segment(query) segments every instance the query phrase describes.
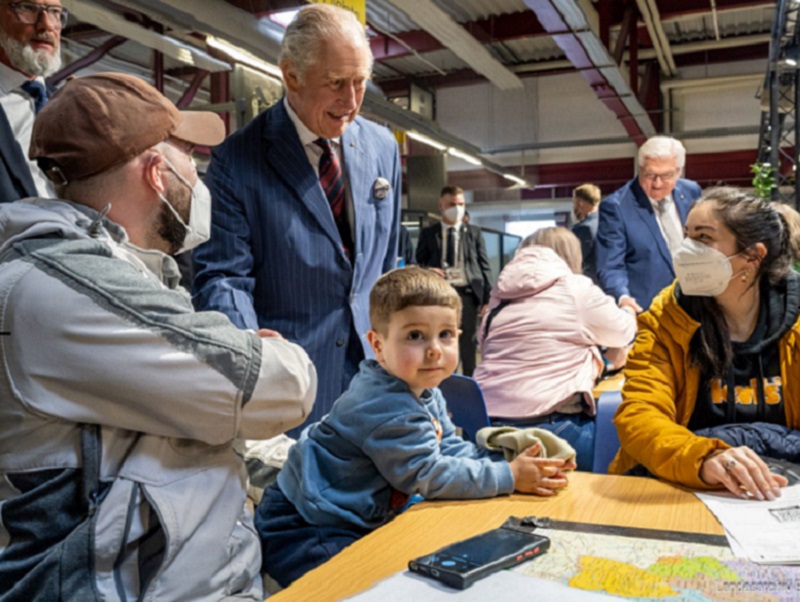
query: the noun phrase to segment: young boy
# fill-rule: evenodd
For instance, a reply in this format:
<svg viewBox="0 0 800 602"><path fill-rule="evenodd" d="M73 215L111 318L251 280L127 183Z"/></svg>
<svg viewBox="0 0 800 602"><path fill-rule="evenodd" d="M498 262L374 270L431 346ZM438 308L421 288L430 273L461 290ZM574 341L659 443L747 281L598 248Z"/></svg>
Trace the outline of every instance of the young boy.
<svg viewBox="0 0 800 602"><path fill-rule="evenodd" d="M535 458L538 449L529 449L509 463L500 454L481 449L457 436L437 384L452 374L458 363L458 321L461 314L460 298L451 286L434 272L410 266L387 273L377 281L370 295L371 330L366 334L377 360L364 360L349 387L321 421L307 427L291 450L275 485L267 489L257 509L255 521L264 552L263 570L284 587L398 514L413 493L429 499L444 498L457 499L485 498L518 491L550 495L567 484L564 460Z"/></svg>

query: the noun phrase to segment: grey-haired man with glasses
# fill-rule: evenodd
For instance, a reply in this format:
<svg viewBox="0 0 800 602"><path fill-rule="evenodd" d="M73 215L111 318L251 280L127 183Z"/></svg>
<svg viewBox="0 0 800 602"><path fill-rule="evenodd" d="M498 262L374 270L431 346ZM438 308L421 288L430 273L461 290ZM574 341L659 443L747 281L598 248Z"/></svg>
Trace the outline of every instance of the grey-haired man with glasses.
<svg viewBox="0 0 800 602"><path fill-rule="evenodd" d="M47 100L47 90L44 79L61 68L60 45L61 32L67 21L68 13L61 5L59 0L45 0L41 2L0 1L0 202L8 202L31 196L54 197L53 187L34 162L28 161L27 156L35 116Z"/></svg>
<svg viewBox="0 0 800 602"><path fill-rule="evenodd" d="M620 306L631 306L637 313L646 310L657 293L675 279L671 255L681 243L686 216L691 205L701 194L700 186L693 181L681 178L684 169L686 152L682 144L676 139L664 136L656 136L647 140L640 148L638 154L638 175L601 202L596 245L597 274L602 288L617 300Z"/></svg>

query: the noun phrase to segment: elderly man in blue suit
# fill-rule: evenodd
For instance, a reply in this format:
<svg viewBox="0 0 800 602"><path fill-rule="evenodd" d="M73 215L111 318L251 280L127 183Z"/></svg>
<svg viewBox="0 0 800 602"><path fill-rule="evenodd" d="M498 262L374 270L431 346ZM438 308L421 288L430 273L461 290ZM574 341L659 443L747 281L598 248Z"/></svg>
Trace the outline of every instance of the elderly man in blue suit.
<svg viewBox="0 0 800 602"><path fill-rule="evenodd" d="M680 245L683 238L683 228L690 205L702 194L699 185L692 181L680 178L685 164L685 149L680 142L670 137L658 136L648 139L640 148L638 154L638 175L600 203L596 253L598 277L602 288L617 300L620 306L629 306L640 312L648 308L655 295L675 279L672 262L672 254Z"/></svg>
<svg viewBox="0 0 800 602"><path fill-rule="evenodd" d="M363 25L350 12L329 5L317 4L303 7L284 33L280 61L286 92L285 97L215 149L205 178L213 197L212 239L195 252L195 302L198 308L223 311L240 328L272 330L301 345L311 357L318 371L318 391L315 406L307 422L319 420L346 388L369 348L364 335L369 328L368 299L370 289L380 275L396 266L401 194L401 169L397 144L390 131L358 116L372 65L372 56Z"/></svg>

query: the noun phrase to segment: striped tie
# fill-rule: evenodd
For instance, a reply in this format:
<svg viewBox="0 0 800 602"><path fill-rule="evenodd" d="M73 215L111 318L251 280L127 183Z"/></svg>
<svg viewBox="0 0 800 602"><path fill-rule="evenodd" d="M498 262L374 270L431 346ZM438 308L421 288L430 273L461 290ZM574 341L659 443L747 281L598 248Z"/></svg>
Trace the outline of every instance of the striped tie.
<svg viewBox="0 0 800 602"><path fill-rule="evenodd" d="M329 140L320 138L314 141L323 150L319 164L319 176L321 186L329 202L332 214L341 238L343 251L350 259L353 246L352 239L345 209L346 194L343 174L336 154Z"/></svg>

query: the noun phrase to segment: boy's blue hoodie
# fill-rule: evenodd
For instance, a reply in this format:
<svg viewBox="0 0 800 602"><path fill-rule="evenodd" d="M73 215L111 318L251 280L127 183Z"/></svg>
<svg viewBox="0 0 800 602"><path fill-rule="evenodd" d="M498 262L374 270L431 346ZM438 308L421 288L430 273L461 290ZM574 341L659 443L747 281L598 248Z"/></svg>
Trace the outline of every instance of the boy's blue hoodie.
<svg viewBox="0 0 800 602"><path fill-rule="evenodd" d="M501 455L483 450L457 436L453 425L447 414L445 402L438 388L427 389L419 400L414 396L405 382L389 374L374 360L364 360L346 392L336 401L330 413L304 430L299 440L292 448L278 478L279 487L307 522L322 526L354 526L373 529L386 523L399 513L410 495L419 494L428 499L444 498L457 499L486 498L513 492L514 485L512 471ZM441 425L442 439L438 439L436 421Z"/></svg>

